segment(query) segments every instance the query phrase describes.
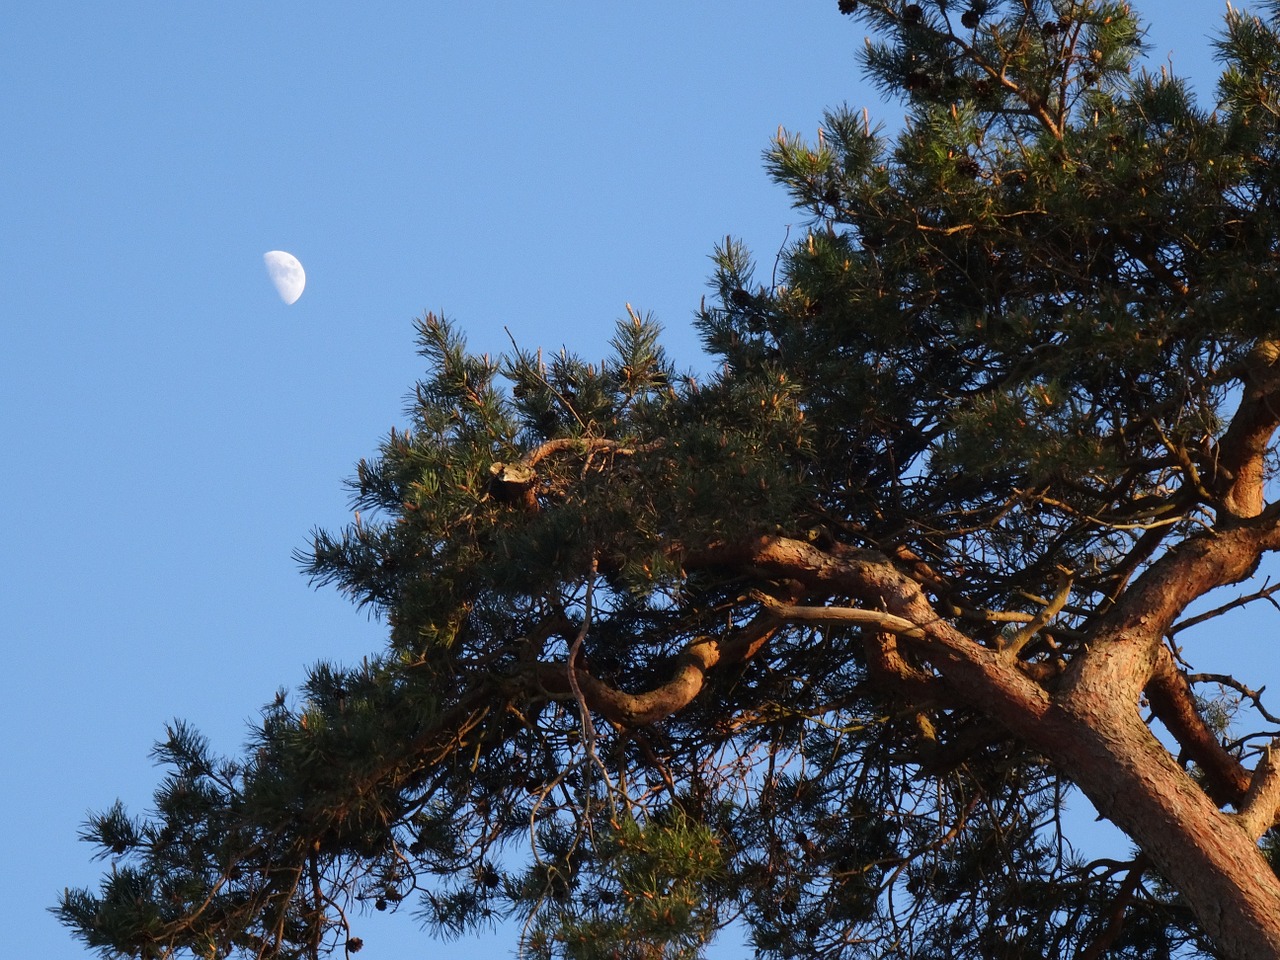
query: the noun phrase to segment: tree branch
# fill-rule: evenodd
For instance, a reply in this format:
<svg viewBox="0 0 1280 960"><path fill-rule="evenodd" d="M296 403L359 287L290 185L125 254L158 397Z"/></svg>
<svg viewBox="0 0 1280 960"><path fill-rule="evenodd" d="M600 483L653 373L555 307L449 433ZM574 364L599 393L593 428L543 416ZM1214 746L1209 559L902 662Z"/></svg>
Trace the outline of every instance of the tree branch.
<svg viewBox="0 0 1280 960"><path fill-rule="evenodd" d="M1060 567L1059 572L1060 582L1058 592L1036 614L1031 621L1017 631L1015 635L1006 642L1000 644L1001 653L1011 661L1016 659L1023 648L1062 610L1070 596L1074 580L1068 571Z"/></svg>
<svg viewBox="0 0 1280 960"><path fill-rule="evenodd" d="M863 633L868 669L873 678L887 688L886 692L900 694L916 708L923 709L935 703L943 692L939 678L911 664L902 654L897 642L898 638L923 639L926 631L904 618L880 611L830 606L802 606L784 603L756 591L753 595L768 612L782 621L809 623L839 623L870 628Z"/></svg>
<svg viewBox="0 0 1280 960"><path fill-rule="evenodd" d="M1156 670L1164 639L1176 618L1194 601L1216 588L1243 581L1253 574L1264 551L1280 548L1280 506L1274 505L1256 517L1224 529L1217 529L1186 539L1169 550L1142 573L1122 598L1093 625L1087 651L1073 662L1064 681L1064 691L1087 686L1108 690L1111 697L1136 698ZM1140 665L1130 656L1114 656L1122 646L1141 650L1145 666Z"/></svg>
<svg viewBox="0 0 1280 960"><path fill-rule="evenodd" d="M985 713L1016 734L1048 709L1049 695L1037 682L995 652L963 633L936 612L918 582L899 569L889 558L879 552L836 544L825 550L806 542L784 537L761 537L745 543L719 544L686 557L686 565L730 567L769 579L798 582L813 595L852 599L880 609L820 614L852 623L851 617L877 629L895 628L893 634L908 642L915 653L943 677L950 693Z"/></svg>
<svg viewBox="0 0 1280 960"><path fill-rule="evenodd" d="M1255 690L1249 687L1230 675L1202 672L1187 675L1186 679L1189 684L1204 683L1215 683L1234 690L1244 697L1252 701L1254 707L1264 719L1273 724L1280 724L1280 719L1269 712L1261 702L1261 695L1267 690L1265 685Z"/></svg>
<svg viewBox="0 0 1280 960"><path fill-rule="evenodd" d="M1100 960L1119 936L1123 929L1125 914L1137 891L1147 865L1146 858L1140 855L1133 863L1120 887L1118 892L1107 912L1107 925L1097 939L1092 942L1087 949L1078 955L1078 960Z"/></svg>
<svg viewBox="0 0 1280 960"><path fill-rule="evenodd" d="M1280 747L1280 739L1275 739L1265 750L1254 772L1238 816L1239 821L1250 837L1256 840L1275 823L1280 806L1280 756L1276 755Z"/></svg>
<svg viewBox="0 0 1280 960"><path fill-rule="evenodd" d="M679 657L671 679L651 689L636 694L623 691L593 676L579 658L573 667L566 661L536 664L536 680L546 692L558 697L572 696L575 681L587 706L620 726L632 727L650 724L673 714L687 706L703 689L707 674L718 665L744 662L755 656L777 631L777 619L764 614L737 630L726 640L704 638L690 644ZM571 681L569 672L572 668L575 672Z"/></svg>
<svg viewBox="0 0 1280 960"><path fill-rule="evenodd" d="M1243 395L1239 406L1217 447L1218 478L1224 507L1235 517L1253 517L1262 512L1266 454L1273 434L1280 425L1280 341L1264 340L1257 343L1244 362L1240 377L1243 387Z"/></svg>
<svg viewBox="0 0 1280 960"><path fill-rule="evenodd" d="M914 639L922 639L925 635L923 628L904 618L880 611L842 607L820 606L801 606L781 603L762 593L756 592L751 595L756 599L771 613L781 620L814 623L822 622L858 625Z"/></svg>
<svg viewBox="0 0 1280 960"><path fill-rule="evenodd" d="M1228 752L1204 720L1196 706L1194 694L1186 678L1178 669L1168 648L1163 646L1145 691L1152 710L1179 744L1186 757L1195 762L1205 775L1205 790L1219 806L1229 803L1238 807L1250 786L1249 775L1237 758Z"/></svg>
<svg viewBox="0 0 1280 960"><path fill-rule="evenodd" d="M1276 602L1272 597L1280 588L1280 581L1275 584L1266 585L1261 589L1253 593L1239 597L1229 602L1204 613L1179 622L1171 627L1167 635L1171 637L1184 630L1217 617L1231 610L1259 599L1268 599L1276 606Z"/></svg>
<svg viewBox="0 0 1280 960"><path fill-rule="evenodd" d="M554 454L565 450L588 453L604 451L620 455L633 455L640 453L649 452L662 446L662 441L654 441L642 444L628 445L612 439L583 437L565 437L545 441L518 461L528 468L535 467L540 461Z"/></svg>

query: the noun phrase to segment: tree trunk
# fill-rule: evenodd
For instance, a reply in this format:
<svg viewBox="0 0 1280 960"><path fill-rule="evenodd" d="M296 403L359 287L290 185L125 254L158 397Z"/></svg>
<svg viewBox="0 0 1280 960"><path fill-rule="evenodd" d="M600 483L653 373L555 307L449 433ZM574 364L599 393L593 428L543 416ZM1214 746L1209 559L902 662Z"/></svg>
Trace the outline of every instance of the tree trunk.
<svg viewBox="0 0 1280 960"><path fill-rule="evenodd" d="M1134 705L1096 689L1075 691L1049 711L1042 731L1056 743L1043 745L1047 753L1105 816L1131 837L1164 877L1180 893L1206 933L1229 960L1257 960L1280 957L1280 881L1237 816L1223 813L1175 761L1143 722Z"/></svg>
<svg viewBox="0 0 1280 960"><path fill-rule="evenodd" d="M1139 698L1156 671L1169 623L1191 600L1217 586L1240 580L1252 570L1261 547L1271 548L1276 529L1270 524L1189 541L1148 570L1073 662L1052 693L1037 683L1005 652L975 642L934 611L919 584L873 551L846 551L838 557L824 554L807 544L781 538L756 543L749 557L756 569L799 580L811 589L869 598L882 612L773 603L773 615L792 621L870 622L909 644L916 655L930 663L950 691L1053 762L1093 802L1098 811L1133 840L1170 885L1178 892L1226 960L1280 960L1280 880L1258 849L1256 838L1240 816L1224 813L1151 732L1139 713ZM1247 819L1268 825L1275 815L1276 798L1269 793ZM911 681L914 674L900 668L896 680Z"/></svg>

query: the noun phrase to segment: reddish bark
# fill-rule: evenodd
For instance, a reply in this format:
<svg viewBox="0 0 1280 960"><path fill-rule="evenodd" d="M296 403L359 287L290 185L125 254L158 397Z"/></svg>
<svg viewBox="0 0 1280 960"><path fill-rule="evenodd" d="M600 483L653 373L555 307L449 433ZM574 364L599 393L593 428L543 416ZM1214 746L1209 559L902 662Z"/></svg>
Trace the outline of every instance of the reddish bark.
<svg viewBox="0 0 1280 960"><path fill-rule="evenodd" d="M1156 739L1138 713L1139 694L1149 687L1174 731L1201 764L1206 764L1225 798L1239 803L1248 775L1219 748L1198 717L1191 717L1189 693L1173 679L1162 637L1188 603L1216 587L1240 581L1252 572L1262 551L1280 544L1274 521L1260 516L1257 522L1184 542L1147 570L1099 622L1089 642L1050 694L1010 659L964 635L934 611L919 585L885 558L868 551L823 552L804 542L772 538L724 551L721 557L773 577L783 576L829 596L851 597L918 626L921 632L895 628L896 636L934 669L948 689L1054 763L1112 821L1136 842L1154 866L1181 894L1224 956L1238 958L1280 957L1280 880L1258 850L1256 824L1273 820L1280 773L1252 793L1266 797L1246 822L1222 810ZM811 607L790 610L795 619L833 619Z"/></svg>
<svg viewBox="0 0 1280 960"><path fill-rule="evenodd" d="M1239 806L1249 788L1250 776L1238 759L1227 751L1197 710L1193 693L1185 677L1177 668L1170 653L1162 647L1146 690L1147 698L1153 712L1161 721L1181 747L1186 758L1196 763L1205 775L1205 789L1217 804Z"/></svg>
<svg viewBox="0 0 1280 960"><path fill-rule="evenodd" d="M1231 527L1182 542L1143 572L1098 620L1064 672L1050 677L1019 662L1016 649L991 647L968 635L935 610L920 583L889 558L874 551L835 546L826 549L780 536L716 547L685 557L686 565L725 567L754 575L761 584L787 582L810 599L808 607L767 600L755 621L722 640L703 640L685 650L671 679L649 691L630 694L608 686L581 666L576 675L586 706L625 726L643 725L683 709L703 688L708 673L725 662L740 663L757 655L784 622L839 621L863 626L871 637L868 653L872 676L887 686L887 692L925 711L942 699L962 702L1050 761L1139 846L1153 867L1182 895L1208 935L1228 958L1280 957L1280 880L1259 851L1256 838L1273 821L1280 801L1280 764L1265 763L1253 778L1222 748L1195 709L1194 697L1162 642L1168 630L1192 599L1250 576L1262 552L1280 547L1275 509ZM1153 735L1138 711L1143 691L1187 755L1207 773L1207 792ZM563 696L570 686L565 665L541 665L540 680L550 692ZM1241 816L1219 809L1224 802L1244 808Z"/></svg>
<svg viewBox="0 0 1280 960"><path fill-rule="evenodd" d="M1253 517L1262 512L1266 454L1275 431L1280 424L1280 341L1260 341L1244 363L1241 378L1244 388L1240 406L1217 448L1216 466L1223 505L1229 513L1242 517Z"/></svg>

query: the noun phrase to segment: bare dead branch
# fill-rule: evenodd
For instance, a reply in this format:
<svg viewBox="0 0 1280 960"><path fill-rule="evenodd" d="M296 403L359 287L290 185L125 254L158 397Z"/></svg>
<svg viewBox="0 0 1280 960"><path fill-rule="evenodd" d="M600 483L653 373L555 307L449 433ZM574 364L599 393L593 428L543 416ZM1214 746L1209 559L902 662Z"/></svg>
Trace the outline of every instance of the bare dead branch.
<svg viewBox="0 0 1280 960"><path fill-rule="evenodd" d="M1059 567L1059 589L1053 598L1041 608L1027 624L1016 632L1013 637L1000 645L1001 653L1010 660L1016 659L1023 648L1062 610L1070 596L1074 580L1069 571Z"/></svg>
<svg viewBox="0 0 1280 960"><path fill-rule="evenodd" d="M1215 683L1234 690L1252 702L1255 708L1269 723L1280 724L1280 719L1266 710L1261 701L1261 696L1266 690L1265 686L1253 690L1230 675L1211 673L1197 673L1188 675L1186 679L1190 684L1203 683Z"/></svg>
<svg viewBox="0 0 1280 960"><path fill-rule="evenodd" d="M752 595L772 614L782 620L794 622L821 623L841 623L870 628L914 639L924 638L924 630L916 624L904 618L880 611L837 606L800 606L781 603L762 593L757 592Z"/></svg>
<svg viewBox="0 0 1280 960"><path fill-rule="evenodd" d="M1280 611L1280 605L1274 600L1273 595L1280 590L1280 581L1275 584L1267 585L1253 593L1239 597L1214 609L1179 622L1171 627L1167 635L1171 637L1184 630L1217 617L1232 610L1260 599L1267 599Z"/></svg>

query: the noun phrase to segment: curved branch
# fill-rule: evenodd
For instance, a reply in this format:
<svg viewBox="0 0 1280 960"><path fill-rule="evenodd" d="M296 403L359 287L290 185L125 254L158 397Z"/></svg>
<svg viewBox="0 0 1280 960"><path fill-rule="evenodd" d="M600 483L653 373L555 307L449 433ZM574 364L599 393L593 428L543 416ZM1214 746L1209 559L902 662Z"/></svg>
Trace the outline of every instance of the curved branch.
<svg viewBox="0 0 1280 960"><path fill-rule="evenodd" d="M686 557L686 565L730 567L762 578L796 582L817 597L850 598L876 610L821 613L824 617L860 620L876 629L899 628L893 633L907 642L915 655L927 662L954 696L974 706L1016 734L1044 715L1049 707L1049 694L1031 677L997 653L959 630L935 610L918 582L898 568L889 558L879 552L836 544L825 550L803 541L782 537L761 537L745 543L716 545Z"/></svg>
<svg viewBox="0 0 1280 960"><path fill-rule="evenodd" d="M776 633L778 624L772 616L760 616L736 631L726 640L705 638L690 644L680 656L672 676L668 681L646 691L629 694L593 676L579 659L571 680L569 673L571 667L567 661L536 664L536 680L546 692L557 697L572 696L575 681L588 707L620 726L633 727L654 723L683 709L702 691L709 671L720 665L745 662L755 656Z"/></svg>
<svg viewBox="0 0 1280 960"><path fill-rule="evenodd" d="M1063 690L1109 690L1109 696L1135 698L1156 673L1164 639L1178 616L1194 601L1217 588L1243 581L1253 574L1264 552L1280 548L1280 506L1274 505L1258 516L1225 529L1217 529L1186 539L1169 550L1142 573L1124 595L1094 626L1087 651L1073 662Z"/></svg>
<svg viewBox="0 0 1280 960"><path fill-rule="evenodd" d="M1265 720L1272 724L1280 724L1280 717L1276 717L1267 710L1261 701L1261 695L1267 690L1265 685L1255 690L1229 675L1223 674L1201 672L1187 675L1186 679L1189 684L1204 683L1215 683L1233 690L1251 701L1254 707Z"/></svg>
<svg viewBox="0 0 1280 960"><path fill-rule="evenodd" d="M1222 498L1224 508L1236 517L1254 517L1262 512L1266 454L1275 431L1280 425L1280 341L1264 340L1256 345L1244 362L1240 377L1243 387L1243 395L1239 407L1217 446L1217 461L1220 480L1225 482Z"/></svg>
<svg viewBox="0 0 1280 960"><path fill-rule="evenodd" d="M585 455L588 465L592 454L602 451L621 456L628 456L651 451L662 446L661 440L643 444L629 445L607 438L562 437L546 441L519 459L511 462L495 461L489 465L490 490L502 502L515 504L531 512L539 509L535 489L538 478L536 468L541 461L564 451Z"/></svg>

